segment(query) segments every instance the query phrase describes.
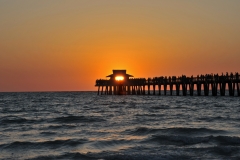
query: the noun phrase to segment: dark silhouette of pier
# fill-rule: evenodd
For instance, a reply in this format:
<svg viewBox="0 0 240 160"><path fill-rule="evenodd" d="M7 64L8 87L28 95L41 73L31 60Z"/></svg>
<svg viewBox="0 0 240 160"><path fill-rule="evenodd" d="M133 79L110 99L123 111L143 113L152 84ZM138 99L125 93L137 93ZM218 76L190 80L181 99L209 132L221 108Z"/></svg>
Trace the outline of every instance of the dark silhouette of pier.
<svg viewBox="0 0 240 160"><path fill-rule="evenodd" d="M195 92L199 96L203 95L206 96L210 95L215 96L219 95L221 96L225 96L227 91L229 96L240 96L240 77L237 71L234 75L233 73L227 74L229 73L219 75L215 74L197 75L197 77L188 77L184 75L176 77L176 76L147 78L148 79L142 78L129 78L133 75L126 74L126 70L113 70L113 74L109 75L110 79L108 80L100 79L96 80L96 85L94 85L98 87L98 94L115 95L146 95L144 94L151 95L149 94L156 95L162 95L162 91L164 95L174 95L178 96L181 95L186 96L188 95L193 96ZM166 91L169 90L169 93ZM120 77L122 78L115 78Z"/></svg>

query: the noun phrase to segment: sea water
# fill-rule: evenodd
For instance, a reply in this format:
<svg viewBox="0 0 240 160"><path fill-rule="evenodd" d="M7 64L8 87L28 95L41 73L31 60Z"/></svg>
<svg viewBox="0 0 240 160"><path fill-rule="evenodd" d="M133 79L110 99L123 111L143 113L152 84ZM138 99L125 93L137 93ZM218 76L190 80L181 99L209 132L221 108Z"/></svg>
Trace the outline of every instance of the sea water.
<svg viewBox="0 0 240 160"><path fill-rule="evenodd" d="M113 95L99 95L95 92L43 92L41 93L0 93L0 159L107 159L144 159L149 159L153 160L162 159L240 159L240 97L220 96L171 96L125 95L121 96Z"/></svg>

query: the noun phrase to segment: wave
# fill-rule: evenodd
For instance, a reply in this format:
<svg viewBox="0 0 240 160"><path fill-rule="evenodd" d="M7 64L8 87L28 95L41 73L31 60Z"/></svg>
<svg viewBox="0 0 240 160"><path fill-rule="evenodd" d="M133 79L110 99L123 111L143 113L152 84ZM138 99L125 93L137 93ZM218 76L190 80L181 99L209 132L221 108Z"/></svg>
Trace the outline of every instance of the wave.
<svg viewBox="0 0 240 160"><path fill-rule="evenodd" d="M240 146L240 137L238 137L232 136L234 137L228 136L218 136L215 138L219 144L224 145L233 145Z"/></svg>
<svg viewBox="0 0 240 160"><path fill-rule="evenodd" d="M168 105L160 105L158 106L150 106L150 109L157 109L155 110L160 109L170 109L170 106Z"/></svg>
<svg viewBox="0 0 240 160"><path fill-rule="evenodd" d="M223 133L227 132L223 130L218 130L207 128L168 128L163 130L167 131L165 132L176 134L191 134L189 135L198 134L216 134Z"/></svg>
<svg viewBox="0 0 240 160"><path fill-rule="evenodd" d="M202 121L210 122L219 121L237 121L240 119L238 118L234 118L223 116L218 116L212 117L214 116L208 116L210 117L205 117L197 118L197 120Z"/></svg>
<svg viewBox="0 0 240 160"><path fill-rule="evenodd" d="M240 159L240 157L239 153L240 147L232 146L215 146L211 148L208 148L208 150L218 155L224 155L230 157L228 156L232 156L232 160L233 158L235 159ZM235 158L231 155L238 155L238 157L236 156Z"/></svg>
<svg viewBox="0 0 240 160"><path fill-rule="evenodd" d="M133 116L140 117L158 117L163 115L161 114L157 114L159 113L155 114L157 113L151 113L147 114L137 114Z"/></svg>
<svg viewBox="0 0 240 160"><path fill-rule="evenodd" d="M104 148L111 148L115 146L123 145L129 143L130 143L134 140L127 140L121 139L119 140L107 140L94 142L94 146L101 149Z"/></svg>
<svg viewBox="0 0 240 160"><path fill-rule="evenodd" d="M39 134L46 136L56 135L58 133L54 132L42 132Z"/></svg>
<svg viewBox="0 0 240 160"><path fill-rule="evenodd" d="M102 122L107 120L98 117L94 117L80 116L67 116L65 117L58 117L51 120L51 122L62 123L79 123L94 122Z"/></svg>
<svg viewBox="0 0 240 160"><path fill-rule="evenodd" d="M174 145L190 145L202 143L207 143L211 142L212 144L230 146L240 146L240 137L221 136L214 136L210 135L210 136L197 137L191 136L173 135L154 135L149 139L148 138L147 142L157 142L161 144Z"/></svg>
<svg viewBox="0 0 240 160"><path fill-rule="evenodd" d="M221 130L217 130L205 128L171 128L161 129L153 128L141 127L137 127L137 128L130 130L129 129L124 131L123 133L134 135L144 135L154 133L170 134L175 135L195 135L210 134L214 134L225 133L226 131Z"/></svg>
<svg viewBox="0 0 240 160"><path fill-rule="evenodd" d="M228 107L229 107L229 103L221 103L217 102L219 103L215 103L211 106L219 108L225 107L223 108Z"/></svg>
<svg viewBox="0 0 240 160"><path fill-rule="evenodd" d="M201 137L180 136L178 135L179 136L175 135L177 136L171 135L172 136L166 135L154 135L147 141L150 142L155 142L165 145L191 145L201 143L205 143L209 142L212 137L213 136Z"/></svg>
<svg viewBox="0 0 240 160"><path fill-rule="evenodd" d="M142 154L138 153L139 154L121 154L109 155L105 156L107 155L101 157L101 159L108 160L140 160L138 159L143 160L150 160L148 159L155 160L174 160L178 159L179 160L190 160L194 159L187 155L167 155L157 154L159 153L153 154L154 155L148 153L143 154L142 152Z"/></svg>
<svg viewBox="0 0 240 160"><path fill-rule="evenodd" d="M61 124L57 125L51 125L41 129L42 130L50 130L65 129L72 129L77 127L77 125L69 124Z"/></svg>
<svg viewBox="0 0 240 160"><path fill-rule="evenodd" d="M146 135L152 133L154 133L162 129L155 129L143 127L139 127L137 128L133 129L135 130L130 130L128 129L122 132L123 134L126 133L124 134L135 135Z"/></svg>
<svg viewBox="0 0 240 160"><path fill-rule="evenodd" d="M178 159L183 160L188 159L186 160L205 159L236 159L236 160L240 158L239 153L239 147L223 146L225 147L219 146L213 146L215 147L201 148L195 148L193 149L191 148L184 150L185 152L182 152L183 150L176 150L172 152L167 151L163 153L155 152L147 152L141 149L144 149L142 148L137 148L132 152L127 151L127 152L121 151L123 152L111 152L91 153L91 152L84 154L77 152L66 152L62 154L58 154L52 155L51 153L47 155L39 155L35 157L29 158L26 159L31 160L52 159L72 159L91 160L95 160L99 159L106 160L134 160L138 159L145 160L151 159L152 160L173 160Z"/></svg>
<svg viewBox="0 0 240 160"><path fill-rule="evenodd" d="M8 124L15 124L30 123L35 123L36 121L37 120L28 119L16 116L4 116L6 117L2 117L0 120L0 123L3 124L7 125Z"/></svg>
<svg viewBox="0 0 240 160"><path fill-rule="evenodd" d="M27 159L30 160L35 160L50 159L74 159L89 160L98 159L100 158L95 158L91 156L89 156L79 153L64 153L66 154L58 155L54 155L42 156L38 156L33 158Z"/></svg>
<svg viewBox="0 0 240 160"><path fill-rule="evenodd" d="M238 146L228 146L214 145L216 146L204 147L190 148L190 151L193 152L206 154L204 153L211 153L211 155L214 155L215 159L229 159L229 156L231 156L231 159L236 159L236 160L240 159L240 155L239 150L240 152L240 147ZM206 158L204 159L208 159L210 158ZM211 157L210 159L212 159ZM225 156L227 157L224 157ZM202 160L202 157L201 158Z"/></svg>
<svg viewBox="0 0 240 160"><path fill-rule="evenodd" d="M85 143L89 141L86 139L68 139L66 140L57 140L51 141L35 142L21 141L23 142L17 141L8 144L4 144L0 145L0 148L3 149L32 149L37 148L35 149L44 148L44 149L47 148L55 149L66 146L77 146Z"/></svg>

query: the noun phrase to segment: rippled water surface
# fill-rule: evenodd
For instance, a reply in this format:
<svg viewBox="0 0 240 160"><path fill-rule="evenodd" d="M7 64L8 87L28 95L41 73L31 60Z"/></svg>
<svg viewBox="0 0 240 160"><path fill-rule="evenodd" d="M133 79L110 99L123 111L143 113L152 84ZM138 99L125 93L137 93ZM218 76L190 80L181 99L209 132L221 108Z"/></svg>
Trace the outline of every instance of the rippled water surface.
<svg viewBox="0 0 240 160"><path fill-rule="evenodd" d="M133 96L135 95L124 96L96 95L96 92L50 92L48 93L0 93L0 159L112 159L202 159L240 159L240 98L227 96L223 97L187 96Z"/></svg>

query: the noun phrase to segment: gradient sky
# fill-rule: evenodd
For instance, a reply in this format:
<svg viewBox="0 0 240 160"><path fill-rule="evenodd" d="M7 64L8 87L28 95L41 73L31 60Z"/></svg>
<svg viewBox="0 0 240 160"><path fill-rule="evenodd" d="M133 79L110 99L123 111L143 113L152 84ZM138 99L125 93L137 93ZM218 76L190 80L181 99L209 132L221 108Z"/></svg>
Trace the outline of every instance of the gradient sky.
<svg viewBox="0 0 240 160"><path fill-rule="evenodd" d="M112 69L127 69L128 73L137 77L176 76L184 74L188 76L209 73L240 72L240 0L234 0L145 0L23 0L0 0L0 91L77 91L96 90L94 81L112 73Z"/></svg>

